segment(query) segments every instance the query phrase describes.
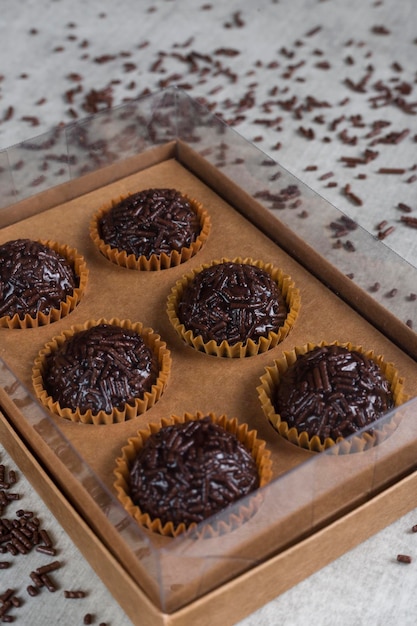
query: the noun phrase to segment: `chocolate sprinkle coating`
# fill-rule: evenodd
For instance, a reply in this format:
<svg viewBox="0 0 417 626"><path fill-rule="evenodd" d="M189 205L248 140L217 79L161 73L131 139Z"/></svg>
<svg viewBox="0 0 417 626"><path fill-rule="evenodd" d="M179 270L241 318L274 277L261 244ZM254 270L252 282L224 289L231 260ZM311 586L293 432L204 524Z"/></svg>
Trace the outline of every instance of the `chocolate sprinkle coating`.
<svg viewBox="0 0 417 626"><path fill-rule="evenodd" d="M128 197L117 204L101 217L98 225L100 235L104 242L112 247L137 257L142 256L148 258L153 254L159 255L163 253L169 254L175 250L179 252L184 248L188 248L197 238L201 230L199 218L188 199L174 189L163 189L155 188L141 191Z"/></svg>
<svg viewBox="0 0 417 626"><path fill-rule="evenodd" d="M183 523L187 525L200 522L256 489L259 485L259 477L256 464L249 451L239 442L238 438L206 417L201 419L164 427L149 437L133 462L130 473L130 495L133 502L154 519L159 518L163 524L170 521L176 525Z"/></svg>
<svg viewBox="0 0 417 626"><path fill-rule="evenodd" d="M317 435L323 440L328 437L335 440L340 437L346 437L358 431L373 422L395 405L389 383L382 373L378 365L359 351L351 350L341 346L333 345L315 348L304 355L299 355L294 363L282 376L276 391L274 400L276 412L289 427L296 427L299 432L307 432L310 437Z"/></svg>
<svg viewBox="0 0 417 626"><path fill-rule="evenodd" d="M102 410L110 414L114 408L122 409L126 403L131 403L150 389L157 379L158 371L157 358L138 333L132 330L109 324L100 324L87 330L80 331L64 342L62 346L47 357L43 384L49 395L63 407L68 407L73 410L78 409L82 414L89 409L95 414Z"/></svg>
<svg viewBox="0 0 417 626"><path fill-rule="evenodd" d="M22 320L26 314L34 317L40 312L47 314L54 308L58 309L63 301L72 294L78 282L74 271L67 259L49 247L38 242L27 239L17 239L6 243L0 246L0 317L7 316L13 317L17 313Z"/></svg>
<svg viewBox="0 0 417 626"><path fill-rule="evenodd" d="M187 330L192 330L195 335L201 335L205 342L213 340L220 344L224 339L232 344L250 339L256 341L263 336L267 336L270 331L276 332L284 323L288 313L288 308L279 288L268 272L251 264L228 262L211 265L199 272L186 288L178 305L178 318Z"/></svg>

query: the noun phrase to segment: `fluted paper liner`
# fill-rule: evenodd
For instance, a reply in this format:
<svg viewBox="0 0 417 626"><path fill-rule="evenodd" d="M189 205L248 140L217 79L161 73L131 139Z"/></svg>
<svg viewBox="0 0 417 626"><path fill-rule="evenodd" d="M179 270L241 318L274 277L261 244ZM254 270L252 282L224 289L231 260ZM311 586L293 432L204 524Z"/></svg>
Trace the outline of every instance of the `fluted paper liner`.
<svg viewBox="0 0 417 626"><path fill-rule="evenodd" d="M213 413L204 413L198 411L194 414L186 413L182 416L172 415L168 418L162 418L161 423L150 423L146 429L139 430L136 436L130 438L121 451L121 456L117 460L114 472L116 479L114 485L119 500L127 512L141 525L161 535L174 537L186 531L198 528L196 522L189 525L182 523L175 526L173 522L162 523L159 518L153 519L131 500L129 493L130 469L139 451L151 435L157 432L163 427L182 423L207 417L230 433L234 434L251 454L257 465L259 476L259 488L250 494L234 513L218 514L221 518L217 520L215 516L206 522L201 522L195 537L208 538L223 534L240 526L254 514L259 506L262 496L259 489L263 487L271 480L272 474L270 452L266 448L265 441L258 439L256 430L248 430L248 424L240 424L236 418L229 419L224 415L217 416Z"/></svg>
<svg viewBox="0 0 417 626"><path fill-rule="evenodd" d="M339 443L340 453L356 452L365 450L384 440L397 426L395 416L388 422L374 429L372 433L366 432L351 436L347 439L337 437L336 441L330 437L323 439L316 435L310 437L308 433L289 426L276 412L273 401L273 396L282 375L296 360L298 356L306 353L317 347L322 347L326 345L337 345L351 350L360 352L378 365L382 373L388 379L396 408L408 399L403 390L404 381L399 375L393 364L385 361L383 356L374 354L373 350L365 350L360 346L354 346L350 343L328 342L323 341L317 344L309 343L303 346L297 347L290 351L284 352L282 357L274 361L274 365L266 368L265 373L260 379L261 383L257 389L260 402L265 416L279 434L287 439L292 443L306 449L317 452L321 452Z"/></svg>
<svg viewBox="0 0 417 626"><path fill-rule="evenodd" d="M183 276L173 287L167 301L167 312L171 323L181 338L189 345L197 350L213 356L232 358L239 358L261 354L275 347L288 335L296 320L300 309L300 294L291 277L283 273L281 269L260 260L238 257L232 260L224 258L205 264ZM233 344L223 341L219 344L212 340L206 343L201 336L195 334L181 323L178 317L178 304L185 289L199 272L213 265L228 262L253 265L268 272L276 283L284 298L288 308L288 313L284 323L276 332L272 331L255 341L251 339Z"/></svg>
<svg viewBox="0 0 417 626"><path fill-rule="evenodd" d="M121 196L117 199L111 201L110 205L104 205L95 213L90 223L90 235L94 243L102 254L110 261L117 265L130 269L145 271L157 271L180 265L188 260L197 254L207 240L211 226L211 221L208 213L200 202L187 196L188 195L182 194L184 198L188 200L199 219L201 230L195 241L188 247L181 248L181 251L173 250L170 254L162 253L160 255L154 254L148 257L144 255L137 256L133 254L127 254L126 251L113 247L108 244L101 238L99 230L99 222L103 215L109 211L120 202L126 199L129 195Z"/></svg>
<svg viewBox="0 0 417 626"><path fill-rule="evenodd" d="M75 273L78 284L70 294L61 302L60 307L51 309L47 315L43 312L39 312L34 316L26 314L22 319L17 312L14 316L6 316L0 317L0 327L12 329L23 329L40 327L57 321L66 316L75 309L84 293L86 288L88 277L88 271L86 263L83 256L79 254L76 250L67 245L48 240L39 240L39 243L52 249L66 259L72 267Z"/></svg>
<svg viewBox="0 0 417 626"><path fill-rule="evenodd" d="M96 321L91 319L84 324L74 326L55 337L45 345L34 362L32 373L32 381L36 395L43 405L53 413L71 421L98 425L123 422L144 413L158 401L165 390L171 369L171 357L166 345L156 333L150 328L144 328L141 322L134 323L129 320L121 320L114 318L107 320L102 318ZM110 414L102 410L96 413L89 410L84 413L67 407L63 407L48 394L44 387L43 376L47 357L75 334L100 324L116 325L126 329L134 330L141 336L145 343L158 358L159 372L156 382L152 386L150 391L146 391L143 395L126 404L122 409L114 408Z"/></svg>

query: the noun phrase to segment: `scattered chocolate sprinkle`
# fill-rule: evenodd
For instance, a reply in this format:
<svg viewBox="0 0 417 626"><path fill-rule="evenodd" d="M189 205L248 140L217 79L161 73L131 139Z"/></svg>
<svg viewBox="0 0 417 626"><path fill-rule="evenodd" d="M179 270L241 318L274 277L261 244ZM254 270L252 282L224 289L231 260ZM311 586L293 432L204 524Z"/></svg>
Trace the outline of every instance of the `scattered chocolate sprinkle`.
<svg viewBox="0 0 417 626"><path fill-rule="evenodd" d="M315 35L316 34L321 31L322 27L323 26L317 26L309 30L306 34L305 33L306 37L311 37Z"/></svg>
<svg viewBox="0 0 417 626"><path fill-rule="evenodd" d="M52 542L50 537L48 533L45 529L40 529L40 537L43 541L45 546L47 547L51 547L52 546Z"/></svg>
<svg viewBox="0 0 417 626"><path fill-rule="evenodd" d="M86 593L85 591L81 590L64 590L64 594L65 598L72 599L78 599L85 598L87 594Z"/></svg>
<svg viewBox="0 0 417 626"><path fill-rule="evenodd" d="M40 567L36 569L36 573L40 576L49 573L58 569L62 566L60 561L54 561L46 565Z"/></svg>
<svg viewBox="0 0 417 626"><path fill-rule="evenodd" d="M372 26L371 32L378 35L386 35L390 34L391 31L386 27L382 25L377 25L373 27Z"/></svg>
<svg viewBox="0 0 417 626"><path fill-rule="evenodd" d="M384 174L404 174L406 170L403 168L394 168L386 167L382 167L378 169L377 173Z"/></svg>
<svg viewBox="0 0 417 626"><path fill-rule="evenodd" d="M405 216L401 216L400 219L401 222L413 228L417 228L417 217Z"/></svg>
<svg viewBox="0 0 417 626"><path fill-rule="evenodd" d="M356 222L347 216L343 215L337 220L330 223L329 227L332 231L334 237L340 238L357 229L357 225Z"/></svg>
<svg viewBox="0 0 417 626"><path fill-rule="evenodd" d="M344 129L338 135L342 142L347 145L356 145L358 140L358 138L355 134L354 136L348 134L348 130Z"/></svg>
<svg viewBox="0 0 417 626"><path fill-rule="evenodd" d="M331 177L334 176L334 172L331 171L324 174L319 177L319 180L326 180Z"/></svg>
<svg viewBox="0 0 417 626"><path fill-rule="evenodd" d="M408 205L402 202L399 202L397 206L400 210L406 213L408 213L412 212L412 208Z"/></svg>
<svg viewBox="0 0 417 626"><path fill-rule="evenodd" d="M44 582L40 576L34 571L31 571L29 575L35 586L35 587L39 589L43 587L44 586Z"/></svg>
<svg viewBox="0 0 417 626"><path fill-rule="evenodd" d="M408 564L412 562L412 559L410 555L400 554L398 554L397 557L397 561L399 562Z"/></svg>
<svg viewBox="0 0 417 626"><path fill-rule="evenodd" d="M15 517L0 517L0 553L5 553L11 545L12 555L19 557L29 553L33 547L37 548L42 546L46 549L54 549L51 535L43 526L40 520L33 511L22 508L16 510ZM34 598L44 589L52 593L57 591L58 587L50 575L60 569L62 565L61 560L54 560L42 565L29 573L32 583L26 586L27 595ZM9 488L17 482L17 474L15 470L7 468L4 464L0 463L0 480L2 487L0 491L0 506L2 514L10 503L20 499L20 493L10 493ZM0 621L4 623L14 622L18 618L10 613L11 609L21 607L22 601L16 594L15 589L8 588L0 594ZM82 598L86 596L87 592L79 590L65 592L63 597ZM0 570L8 569L12 564L8 561L0 561ZM87 613L85 624L93 624L93 614ZM15 547L12 541L20 545L20 550Z"/></svg>
<svg viewBox="0 0 417 626"><path fill-rule="evenodd" d="M315 66L320 69L326 70L330 69L331 66L329 62L327 61L323 61L316 63L316 65Z"/></svg>
<svg viewBox="0 0 417 626"><path fill-rule="evenodd" d="M9 120L13 117L14 113L14 108L13 106L9 106L6 111L3 118L4 121L8 121Z"/></svg>
<svg viewBox="0 0 417 626"><path fill-rule="evenodd" d="M299 129L299 133L307 139L312 140L315 138L315 133L313 129L311 128L306 128L302 126L300 126Z"/></svg>
<svg viewBox="0 0 417 626"><path fill-rule="evenodd" d="M214 51L215 56L216 55L220 55L232 57L236 56L240 54L240 51L236 49L222 47L224 48L219 48Z"/></svg>
<svg viewBox="0 0 417 626"><path fill-rule="evenodd" d="M89 113L96 113L102 110L108 109L112 107L113 101L113 91L110 86L100 90L91 89L86 95L82 106L84 110Z"/></svg>
<svg viewBox="0 0 417 626"><path fill-rule="evenodd" d="M394 232L395 228L394 226L390 226L384 229L380 228L380 229L377 236L379 240L383 240L393 232Z"/></svg>
<svg viewBox="0 0 417 626"><path fill-rule="evenodd" d="M343 189L343 192L346 197L350 200L351 200L353 204L361 206L364 202L353 192L352 192L350 184L346 184Z"/></svg>
<svg viewBox="0 0 417 626"><path fill-rule="evenodd" d="M0 603L1 601L0 610L0 615L2 623L10 623L14 621L15 617L9 614L10 609L14 608L18 608L21 604L20 599L15 595L15 590L10 588L0 595Z"/></svg>
<svg viewBox="0 0 417 626"><path fill-rule="evenodd" d="M44 585L49 592L54 593L57 589L57 587L54 582L49 576L48 574L43 574L39 577Z"/></svg>
<svg viewBox="0 0 417 626"><path fill-rule="evenodd" d="M37 545L36 547L36 551L50 556L54 556L56 555L56 551L55 548L48 546L41 545Z"/></svg>
<svg viewBox="0 0 417 626"><path fill-rule="evenodd" d="M30 585L27 587L27 591L30 596L37 596L39 593L39 589L38 587L33 585Z"/></svg>
<svg viewBox="0 0 417 626"><path fill-rule="evenodd" d="M46 181L46 177L43 175L40 176L36 178L31 181L30 186L35 187L39 186L40 185Z"/></svg>
<svg viewBox="0 0 417 626"><path fill-rule="evenodd" d="M21 118L23 122L24 121L28 122L32 125L30 126L38 126L40 123L39 118L35 116L24 116Z"/></svg>
<svg viewBox="0 0 417 626"><path fill-rule="evenodd" d="M356 250L355 246L352 241L348 240L346 240L343 245L346 250L350 252L354 252Z"/></svg>
<svg viewBox="0 0 417 626"><path fill-rule="evenodd" d="M373 140L370 145L375 145L379 143L388 144L395 145L393 144L398 144L402 141L409 135L410 131L409 129L404 129L406 130L395 132L391 132L386 135L382 137L379 137Z"/></svg>

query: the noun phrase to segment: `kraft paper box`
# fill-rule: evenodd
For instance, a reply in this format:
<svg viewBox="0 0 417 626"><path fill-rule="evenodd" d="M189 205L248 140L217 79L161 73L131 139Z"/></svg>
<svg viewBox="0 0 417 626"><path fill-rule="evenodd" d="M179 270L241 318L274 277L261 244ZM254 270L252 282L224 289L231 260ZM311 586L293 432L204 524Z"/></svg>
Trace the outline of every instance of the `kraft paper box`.
<svg viewBox="0 0 417 626"><path fill-rule="evenodd" d="M75 309L58 321L35 328L0 328L0 436L4 444L135 624L156 624L233 623L417 505L414 445L417 439L417 343L415 334L399 317L393 301L389 310L363 287L374 283L383 272L392 272L403 285L415 285L416 271L360 228L354 231L356 252L348 258L355 280L348 276L325 226L341 217L338 211L179 90L169 89L18 145L0 154L1 173L0 244L21 237L57 241L76 249L84 258L88 269L87 286ZM113 485L116 460L128 439L147 424L174 415L199 412L225 414L255 429L271 453L273 480L259 491L255 512L237 528L214 537L191 532L167 538L140 526L120 505ZM395 366L409 400L379 420L378 428L395 422L387 438L366 450L348 453L339 444L319 454L301 448L282 438L266 419L257 393L262 375L284 352L311 342L347 342L370 349ZM35 397L32 382L32 365L45 343L69 328L93 319L131 319L155 330L167 344L172 360L168 383L159 400L141 415L117 424L74 423L50 412ZM187 272L217 258L253 258L279 268L292 279L300 294L300 309L290 332L279 344L263 353L243 358L222 358L197 351L180 339L167 314L167 299L174 284ZM143 271L117 266L102 255L89 236L90 217L105 202L150 187L172 187L198 200L210 216L211 231L200 251L184 263L165 270ZM284 206L272 211L267 199L279 195ZM302 210L310 214L308 219L299 218ZM355 524L355 538L347 530ZM23 161L24 167L14 168L12 164Z"/></svg>

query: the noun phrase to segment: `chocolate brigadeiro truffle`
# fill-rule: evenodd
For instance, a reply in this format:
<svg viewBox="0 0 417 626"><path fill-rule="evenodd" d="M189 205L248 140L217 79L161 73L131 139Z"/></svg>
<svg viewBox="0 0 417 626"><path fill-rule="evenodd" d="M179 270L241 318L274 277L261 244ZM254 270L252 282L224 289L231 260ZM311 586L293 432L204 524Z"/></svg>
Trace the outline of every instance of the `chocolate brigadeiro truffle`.
<svg viewBox="0 0 417 626"><path fill-rule="evenodd" d="M196 537L207 538L219 535L239 527L254 515L263 499L262 489L272 478L271 452L266 448L266 442L257 438L257 430L249 430L248 425L239 423L237 419L198 411L194 414L185 413L182 417L173 415L156 423L150 422L146 428L138 431L122 449L114 471L116 479L114 485L119 500L127 511L141 526L165 536L176 536L188 530L195 529Z"/></svg>
<svg viewBox="0 0 417 626"><path fill-rule="evenodd" d="M391 415L390 411L407 400L408 396L404 391L404 381L394 366L372 351L346 344L321 342L294 348L275 361L273 366L267 367L257 391L265 416L278 432L294 444L312 451L322 451L337 443L341 443L338 449L342 454L352 451L363 451L384 440L398 425L397 414ZM388 412L389 417L380 424L371 426Z"/></svg>
<svg viewBox="0 0 417 626"><path fill-rule="evenodd" d="M151 350L146 345L141 336L134 331L106 324L99 325L75 334L47 359L44 384L50 395L63 406L83 413L89 409L96 413L100 411L110 412L115 408L120 408L126 403L148 391L156 380L158 371L157 361Z"/></svg>
<svg viewBox="0 0 417 626"><path fill-rule="evenodd" d="M168 314L172 323L182 338L196 349L220 356L241 357L259 353L273 347L286 336L294 323L299 311L299 293L288 276L284 275L280 270L262 262L239 258L232 260L222 259L189 274L176 283L168 300Z"/></svg>
<svg viewBox="0 0 417 626"><path fill-rule="evenodd" d="M103 207L94 218L90 230L92 238L101 251L113 262L130 268L145 269L161 269L180 263L192 256L200 248L208 234L209 226L209 219L201 204L170 188L149 188L112 202L111 208Z"/></svg>
<svg viewBox="0 0 417 626"><path fill-rule="evenodd" d="M282 420L287 422L289 427L295 426L299 432L307 432L310 437L317 435L323 440L329 437L335 440L346 437L371 424L394 406L394 401L389 382L383 374L377 363L366 357L363 353L337 345L318 347L303 355L299 355L296 361L282 376L275 395L275 407Z"/></svg>
<svg viewBox="0 0 417 626"><path fill-rule="evenodd" d="M217 264L202 270L186 288L178 305L178 318L185 326L196 334L201 335L206 342L213 340L219 343L224 340L232 344L249 339L257 340L271 331L276 331L285 321L288 311L285 301L277 285L266 271L253 265L230 262Z"/></svg>
<svg viewBox="0 0 417 626"><path fill-rule="evenodd" d="M60 309L61 304L70 296L79 285L79 278L69 260L53 248L40 242L27 239L16 239L0 246L0 317L18 315L21 320L27 315L33 317L40 314L48 315L52 309Z"/></svg>
<svg viewBox="0 0 417 626"><path fill-rule="evenodd" d="M159 518L163 524L170 521L175 525L182 523L188 526L192 523L198 523L220 511L233 502L255 490L259 485L259 476L256 464L249 451L240 443L236 437L207 418L164 427L149 437L137 455L130 472L130 495L133 502L153 518Z"/></svg>

